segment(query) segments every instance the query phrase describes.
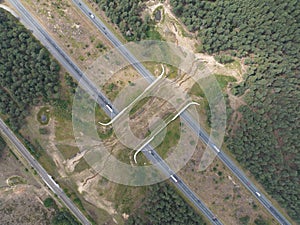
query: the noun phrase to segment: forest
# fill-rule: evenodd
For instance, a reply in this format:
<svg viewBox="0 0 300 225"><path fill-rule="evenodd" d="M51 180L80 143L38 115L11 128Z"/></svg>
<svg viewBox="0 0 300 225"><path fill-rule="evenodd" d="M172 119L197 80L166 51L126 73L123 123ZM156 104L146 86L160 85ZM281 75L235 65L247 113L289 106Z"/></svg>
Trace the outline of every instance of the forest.
<svg viewBox="0 0 300 225"><path fill-rule="evenodd" d="M53 198L49 197L47 197L43 202L45 207L52 210L53 214L53 216L51 220L51 224L54 225L80 225L80 224L76 218L65 208L59 208Z"/></svg>
<svg viewBox="0 0 300 225"><path fill-rule="evenodd" d="M20 24L18 20L9 13L0 8L0 49L1 53L0 62L0 112L9 116L8 122L13 130L18 130L19 129L26 115L28 115L30 107L38 104L42 102L47 102L56 97L59 89L59 66L57 62L50 57L49 53L33 36L25 27Z"/></svg>
<svg viewBox="0 0 300 225"><path fill-rule="evenodd" d="M255 0L251 1L235 0L230 1L170 0L174 12L192 32L197 34L203 45L203 51L216 56L226 54L230 57L240 57L244 62L249 67L242 83L235 85L231 91L238 96L244 95L247 106L242 106L239 110L242 114L242 119L236 122L238 126L235 130L228 130L229 136L226 141L228 149L233 152L237 160L246 167L265 188L268 193L281 204L296 222L300 223L300 174L300 130L299 106L300 98L299 81L300 39L300 2L296 0L286 1Z"/></svg>
<svg viewBox="0 0 300 225"><path fill-rule="evenodd" d="M122 33L125 38L129 41L138 41L142 39L152 38L156 39L160 39L159 33L154 30L154 23L151 19L149 15L144 16L144 18L141 18L141 13L145 6L144 4L145 0L125 0L121 1L115 0L92 0L99 5L100 9L104 11L106 15L112 22L118 26Z"/></svg>
<svg viewBox="0 0 300 225"><path fill-rule="evenodd" d="M63 210L57 211L53 218L51 222L52 225L80 225L80 224L76 218L68 211L65 209Z"/></svg>
<svg viewBox="0 0 300 225"><path fill-rule="evenodd" d="M60 91L59 66L50 56L48 51L33 37L31 33L22 26L19 21L6 12L0 9L0 18L1 22L0 27L0 47L1 51L0 66L1 85L0 88L0 105L1 113L7 120L12 127L17 130L24 124L24 119L30 112L31 107L35 105L49 103L55 107L57 111L63 112L70 108L71 104L65 100L59 98ZM196 214L193 210L174 190L170 185L155 185L147 192L143 206L141 211L147 212L147 217L138 213L131 216L127 224L138 224L134 222L147 218L147 219L139 224L159 224L159 222L168 221L174 224L205 224L200 216ZM53 209L54 213L51 224L55 225L72 224L80 224L69 211L57 207L53 199L47 198L44 202L45 207ZM38 159L40 156L40 149L36 148L27 140L23 137L19 136L33 156ZM70 77L65 74L65 80L68 87L73 93L76 85ZM69 119L62 112L62 118ZM155 206L156 210L149 210ZM0 147L3 145L0 138ZM164 209L163 213L159 209ZM161 194L157 195L158 190ZM77 199L73 200L78 203ZM168 218L169 213L172 215Z"/></svg>
<svg viewBox="0 0 300 225"><path fill-rule="evenodd" d="M155 184L147 187L145 198L141 206L130 216L126 222L126 225L159 225L163 224L182 225L182 224L189 225L204 225L206 224L203 220L182 198L168 183L164 182L165 183Z"/></svg>

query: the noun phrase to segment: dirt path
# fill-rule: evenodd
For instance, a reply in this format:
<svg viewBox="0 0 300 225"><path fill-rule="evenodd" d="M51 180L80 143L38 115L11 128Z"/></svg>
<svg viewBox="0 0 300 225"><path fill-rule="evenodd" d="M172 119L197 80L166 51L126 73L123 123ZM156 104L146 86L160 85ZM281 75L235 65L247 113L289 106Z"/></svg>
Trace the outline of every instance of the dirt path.
<svg viewBox="0 0 300 225"><path fill-rule="evenodd" d="M83 152L78 152L75 156L70 159L68 159L65 161L64 162L65 167L67 172L72 173L74 171L75 167L80 161L81 158L85 156L86 151L81 151Z"/></svg>
<svg viewBox="0 0 300 225"><path fill-rule="evenodd" d="M158 3L149 2L147 10L151 15L159 6L163 9L162 15L162 19L157 25L157 29L166 40L166 41L175 42L179 46L183 47L192 52L196 52L195 46L199 45L199 41L197 40L196 35L188 31L182 22L178 20L174 14L172 13L170 4L167 1L163 3L160 2ZM235 77L238 83L242 81L242 75L246 70L245 66L241 62L241 67L240 71L236 68L231 68L217 62L212 55L205 54L201 53L195 53L195 57L200 60L204 62L205 66L210 70L212 74L221 74Z"/></svg>
<svg viewBox="0 0 300 225"><path fill-rule="evenodd" d="M185 37L183 33L186 33L192 36L194 36L194 34L190 33L184 26L174 15L171 11L171 7L169 4L165 3L158 3L156 4L149 6L148 5L148 10L151 15L157 7L163 6L163 12L162 12L164 20L163 22L158 24L157 27L161 33L165 36L169 36L169 39L174 39L175 36L175 38L174 42L178 45L186 48L192 51L196 50L195 49L195 45L197 44L197 41L188 37Z"/></svg>
<svg viewBox="0 0 300 225"><path fill-rule="evenodd" d="M76 181L78 188L79 193L83 194L85 200L89 202L98 208L102 209L109 213L112 216L117 214L116 210L114 208L113 203L107 200L103 197L99 197L99 193L97 191L98 187L96 186L98 185L101 178L98 174L94 174L91 170L86 170L78 174L77 174L73 176Z"/></svg>

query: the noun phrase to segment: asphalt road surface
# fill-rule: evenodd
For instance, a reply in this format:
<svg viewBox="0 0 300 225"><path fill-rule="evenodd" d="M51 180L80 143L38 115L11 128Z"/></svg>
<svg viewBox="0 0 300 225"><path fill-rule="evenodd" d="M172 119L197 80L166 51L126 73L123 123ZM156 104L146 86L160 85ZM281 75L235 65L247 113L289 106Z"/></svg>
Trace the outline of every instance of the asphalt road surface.
<svg viewBox="0 0 300 225"><path fill-rule="evenodd" d="M193 118L186 112L183 112L181 117L185 120L190 127L192 129L198 134L199 138L217 153L217 155L220 159L235 175L244 185L259 201L281 224L287 225L291 224L289 222L272 204L255 186L245 175L230 159L227 155L210 140L208 134L201 128L199 124L195 122ZM73 0L74 4L88 17L105 36L134 67L149 83L154 82L155 78L126 48L109 29L105 25L98 17L94 15L87 5L82 2L77 0ZM191 198L188 199L192 200Z"/></svg>
<svg viewBox="0 0 300 225"><path fill-rule="evenodd" d="M25 160L27 160L31 166L35 169L37 173L47 185L64 203L83 224L87 224L87 225L91 224L87 219L81 212L74 204L66 195L56 182L53 179L45 170L33 157L29 151L26 148L18 139L15 135L6 125L2 119L0 119L0 128L3 132L10 140L11 142L16 148Z"/></svg>
<svg viewBox="0 0 300 225"><path fill-rule="evenodd" d="M102 108L110 117L114 117L118 113L109 100L96 88L79 68L71 59L56 43L47 32L43 30L39 23L30 15L20 2L13 0L9 0L16 9L17 9L21 16L20 19L27 27L33 31L33 33L41 42L53 55L70 73L76 80L80 81L81 85L98 103ZM213 214L196 196L178 176L178 182L174 182L175 184L182 192L198 209L202 211L213 224L223 224L219 222ZM152 150L155 155L149 154L145 154L149 160L159 165L159 168L164 168L163 172L167 172L168 176L173 176L174 173L159 156L150 145L146 147ZM65 197L61 200L63 200L77 218L84 224L90 224L86 218L82 218L83 214L79 215L79 210L74 206L70 200L66 202L64 201ZM43 179L48 186L56 193L57 185L48 174L45 178L43 175ZM41 169L35 163L31 165L37 170ZM59 189L62 194L58 195L58 197L66 195ZM26 153L30 155L29 151ZM45 169L43 173L46 173Z"/></svg>
<svg viewBox="0 0 300 225"><path fill-rule="evenodd" d="M102 108L110 117L114 117L118 113L111 103L90 81L74 62L68 56L56 43L51 37L31 15L27 11L19 1L13 0L9 0L16 9L17 9L21 16L21 20L27 27L33 31L33 33L41 42L54 56L70 73L76 80L80 81L81 86L95 99ZM172 181L193 204L210 220L212 224L222 224L204 204L188 187L178 176L175 183L173 179ZM170 177L175 176L173 171L171 170L150 145L145 147L149 150L153 151L153 154L147 154L147 150L145 154L150 161L157 164L160 169ZM76 216L80 218L77 214L78 209L74 210L72 206L71 210ZM88 224L88 221L81 221L85 224ZM49 186L49 178L46 183ZM137 65L140 66L138 63L137 61ZM53 188L51 184L51 189ZM35 165L32 166L35 168Z"/></svg>
<svg viewBox="0 0 300 225"><path fill-rule="evenodd" d="M114 116L118 113L107 98L99 91L97 89L82 72L72 61L68 56L53 40L42 28L29 14L23 6L17 1L13 0L9 0L18 10L21 14L24 21L32 29L34 34L60 62L77 80L81 80L81 84L88 93L95 98L95 99L108 115ZM259 193L255 187L246 177L221 150L210 141L207 134L203 131L199 125L195 123L193 119L188 114L184 112L182 116L190 127L198 133L200 138L213 149L216 151L219 157L232 171L251 192L256 191L254 194L259 200L281 224L290 224L265 197L265 196ZM123 56L139 71L148 82L153 82L154 78L149 71L144 68L121 43L98 18L94 16L84 4L77 1L73 1L83 12L88 17L89 17L102 33L112 42L114 46L118 48ZM158 160L158 154L148 145L145 149L151 150L154 152L154 156L151 154L145 154L150 161L158 161L162 167L166 167L171 179L175 184L195 205L198 208L206 215L213 224L221 224L205 206L183 182L178 176L175 183L174 175L169 167L165 164L163 160Z"/></svg>

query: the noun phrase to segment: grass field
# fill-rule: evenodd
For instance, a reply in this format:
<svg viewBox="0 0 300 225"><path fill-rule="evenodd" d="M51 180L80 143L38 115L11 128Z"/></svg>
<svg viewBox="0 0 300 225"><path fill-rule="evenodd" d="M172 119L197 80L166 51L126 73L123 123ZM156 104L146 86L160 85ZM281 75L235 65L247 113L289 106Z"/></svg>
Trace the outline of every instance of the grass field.
<svg viewBox="0 0 300 225"><path fill-rule="evenodd" d="M203 91L199 85L198 83L194 83L194 84L188 93L189 95L193 95L195 96L204 98L205 96L204 92Z"/></svg>
<svg viewBox="0 0 300 225"><path fill-rule="evenodd" d="M129 214L133 213L132 209L135 209L141 200L146 191L146 187L132 187L128 188L128 186L119 184L116 187L114 196L114 200L116 209L127 214Z"/></svg>
<svg viewBox="0 0 300 225"><path fill-rule="evenodd" d="M89 168L90 168L90 166L86 161L84 158L81 158L79 162L75 167L74 171L75 173L79 173Z"/></svg>
<svg viewBox="0 0 300 225"><path fill-rule="evenodd" d="M233 76L228 76L220 74L213 74L215 77L217 81L220 86L220 87L223 91L227 86L229 82L235 82L237 81L236 78L232 77ZM199 85L196 81L188 93L195 96L205 98L205 94L203 90Z"/></svg>
<svg viewBox="0 0 300 225"><path fill-rule="evenodd" d="M79 151L78 147L72 146L71 145L57 144L56 146L61 153L65 159L68 159L72 157L78 153Z"/></svg>
<svg viewBox="0 0 300 225"><path fill-rule="evenodd" d="M227 86L229 82L235 82L237 81L236 78L235 78L231 76L227 76L219 74L215 74L213 75L217 78L216 79L218 82L222 90L224 90Z"/></svg>
<svg viewBox="0 0 300 225"><path fill-rule="evenodd" d="M229 69L234 69L238 71L239 71L240 74L242 74L242 69L241 65L239 61L235 60L234 62L226 64L225 67Z"/></svg>
<svg viewBox="0 0 300 225"><path fill-rule="evenodd" d="M180 131L181 133L180 124L180 119L176 119L168 125L166 129L167 129L166 135L164 139L160 145L156 147L156 150L159 155L163 158L166 158L169 151L172 147L176 146L180 137ZM159 133L158 136L160 135Z"/></svg>
<svg viewBox="0 0 300 225"><path fill-rule="evenodd" d="M152 97L148 96L150 97L147 97L143 98L136 103L134 104L129 113L130 116L133 115L147 103Z"/></svg>

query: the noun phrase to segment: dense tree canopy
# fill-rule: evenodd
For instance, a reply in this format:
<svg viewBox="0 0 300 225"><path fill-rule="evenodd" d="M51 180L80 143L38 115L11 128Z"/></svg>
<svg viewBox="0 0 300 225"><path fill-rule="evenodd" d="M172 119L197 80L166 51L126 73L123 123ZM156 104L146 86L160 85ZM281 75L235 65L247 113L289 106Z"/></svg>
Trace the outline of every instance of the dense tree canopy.
<svg viewBox="0 0 300 225"><path fill-rule="evenodd" d="M246 57L245 61L250 67L244 77L244 82L233 88L234 94L239 95L246 93L245 99L249 105L240 107L243 116L236 130L229 130L230 136L227 142L229 148L235 155L238 161L246 166L264 186L269 193L283 206L287 209L289 215L299 223L300 201L300 150L299 133L300 121L299 114L300 110L299 106L300 96L299 86L300 48L300 2L296 0L287 1L277 0L255 0L251 1L237 0L227 1L223 0L215 1L185 0L171 0L174 12L178 15L191 31L197 32L202 41L204 50L209 53L225 53L240 57Z"/></svg>
<svg viewBox="0 0 300 225"><path fill-rule="evenodd" d="M182 224L189 225L202 225L206 224L200 216L196 214L194 210L185 202L171 186L166 183L161 184L156 184L149 187L146 194L145 200L142 206L132 215L131 214L129 218L126 222L127 225L159 225L163 224L182 225Z"/></svg>
<svg viewBox="0 0 300 225"><path fill-rule="evenodd" d="M80 223L78 221L69 211L65 210L60 210L62 211L57 211L53 218L51 222L52 225L80 225Z"/></svg>
<svg viewBox="0 0 300 225"><path fill-rule="evenodd" d="M141 13L144 7L144 1L138 0L125 0L121 1L115 0L94 0L106 14L111 20L111 21L117 25L123 34L126 39L130 41L133 40L137 41L142 39L146 39L150 34L149 32L152 28L152 22L149 16L145 16L145 18L141 19Z"/></svg>
<svg viewBox="0 0 300 225"><path fill-rule="evenodd" d="M9 115L9 122L12 128L18 129L27 113L30 106L35 105L42 101L49 101L58 92L59 78L58 76L59 66L56 61L49 57L49 53L32 35L32 34L21 25L16 18L9 13L2 9L0 9L0 51L1 55L0 60L0 111L4 114Z"/></svg>

